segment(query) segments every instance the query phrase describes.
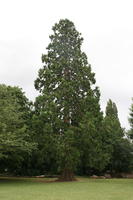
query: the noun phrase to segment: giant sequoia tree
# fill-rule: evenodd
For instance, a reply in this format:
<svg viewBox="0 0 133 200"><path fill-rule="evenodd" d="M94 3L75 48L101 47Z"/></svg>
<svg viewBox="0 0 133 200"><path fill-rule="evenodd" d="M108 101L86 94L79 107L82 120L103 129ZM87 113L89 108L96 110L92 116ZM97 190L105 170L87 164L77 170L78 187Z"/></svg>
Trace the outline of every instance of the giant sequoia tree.
<svg viewBox="0 0 133 200"><path fill-rule="evenodd" d="M43 129L45 134L49 135L50 137L54 138L56 147L57 160L58 166L62 174L62 178L66 180L73 180L73 171L77 165L82 150L83 153L83 149L78 147L81 146L80 134L85 131L86 127L88 132L84 136L81 141L85 142L85 138L90 140L87 145L93 140L95 139L97 131L98 131L99 123L102 119L102 113L100 112L99 99L100 94L98 88L94 86L95 84L95 74L91 72L91 67L88 63L86 54L82 52L81 47L83 40L80 33L76 29L73 23L66 19L64 20L60 20L59 23L54 25L52 29L54 33L50 37L51 41L47 48L47 53L42 56L43 67L39 71L38 76L35 82L35 88L42 94L38 98L39 101L36 101L36 107L37 115L42 117L44 121ZM91 143L93 150L96 146L95 142ZM89 139L88 134L92 134L91 135ZM96 148L93 156L94 157L96 150ZM94 129L94 136L93 134Z"/></svg>

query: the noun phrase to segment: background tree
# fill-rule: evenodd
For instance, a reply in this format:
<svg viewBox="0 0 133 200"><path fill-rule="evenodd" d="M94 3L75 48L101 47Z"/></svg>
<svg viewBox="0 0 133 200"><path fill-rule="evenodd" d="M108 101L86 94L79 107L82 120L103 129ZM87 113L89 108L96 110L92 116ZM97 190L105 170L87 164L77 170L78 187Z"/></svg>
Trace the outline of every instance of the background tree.
<svg viewBox="0 0 133 200"><path fill-rule="evenodd" d="M106 110L105 115L106 113L104 120L104 124L106 128L107 133L108 133L117 139L118 138L120 138L124 136L124 132L122 128L121 127L121 126L118 115L118 111L115 103L113 102L111 102L113 101L109 99L109 101L107 103Z"/></svg>
<svg viewBox="0 0 133 200"><path fill-rule="evenodd" d="M131 140L132 138L133 140L133 102L131 105L130 111L130 115L129 119L130 127L131 127L129 131L129 134L128 134ZM133 100L133 99L132 98L132 100Z"/></svg>
<svg viewBox="0 0 133 200"><path fill-rule="evenodd" d="M30 173L35 175L42 174L57 174L56 152L55 142L55 138L53 136L54 133L50 123L49 122L49 114L44 108L43 110L43 106L45 103L43 96L38 96L35 101L34 104L34 108L32 118L32 125L33 139L38 145L38 147L32 154L31 160L29 168ZM34 169L33 167L34 164Z"/></svg>
<svg viewBox="0 0 133 200"><path fill-rule="evenodd" d="M78 145L80 149L80 163L78 167L78 172L82 175L87 175L100 174L108 163L109 163L109 151L110 151L109 147L105 142L105 135L103 131L103 114L100 110L99 100L100 94L98 95L97 93L97 98L92 94L93 95L90 94L87 99L86 104L86 108L84 112L84 116L81 121L80 124L78 138L77 136Z"/></svg>
<svg viewBox="0 0 133 200"><path fill-rule="evenodd" d="M60 20L59 23L54 25L52 29L54 33L50 37L51 41L47 48L47 53L42 56L42 61L45 65L39 70L38 77L35 82L35 88L41 93L40 98L41 103L38 111L46 120L45 122L43 135L46 135L48 132L49 137L52 136L56 141L57 159L58 167L62 173L62 179L69 180L73 180L73 172L78 164L80 155L82 150L78 145L78 140L81 145L80 137L84 128L83 127L91 114L92 125L93 125L95 131L93 132L90 124L87 128L89 128L88 133L85 137L87 139L89 138L88 134L92 134L93 140L96 140L102 118L102 114L100 111L99 100L100 94L98 88L94 86L95 84L95 74L91 72L91 67L88 63L86 54L82 52L81 47L83 40L80 33L76 29L73 23L66 19L64 20ZM95 145L95 141L92 144L94 151Z"/></svg>
<svg viewBox="0 0 133 200"><path fill-rule="evenodd" d="M110 163L108 166L108 171L109 169L111 173L116 175L117 173L129 171L131 170L132 156L132 146L129 140L125 138L124 139L125 132L123 128L121 127L120 122L118 116L118 111L115 103L110 100L107 103L106 111L106 115L104 119L104 131L107 137L106 137L105 141L108 145L110 149Z"/></svg>
<svg viewBox="0 0 133 200"><path fill-rule="evenodd" d="M13 165L16 163L12 161L15 159L17 165L19 163L22 158L22 152L27 152L29 153L34 148L34 144L29 137L30 133L28 125L29 116L30 112L30 105L27 98L25 96L21 89L17 87L13 87L4 85L0 85L0 162L1 162L3 166L7 164L6 168L14 169ZM8 161L10 160L11 162ZM11 165L9 164L12 163Z"/></svg>

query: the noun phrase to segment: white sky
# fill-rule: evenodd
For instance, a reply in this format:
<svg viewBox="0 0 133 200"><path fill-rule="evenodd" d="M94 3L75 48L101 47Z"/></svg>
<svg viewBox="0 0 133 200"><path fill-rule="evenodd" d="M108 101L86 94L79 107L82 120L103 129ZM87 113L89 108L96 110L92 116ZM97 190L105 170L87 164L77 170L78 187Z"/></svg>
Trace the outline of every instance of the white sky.
<svg viewBox="0 0 133 200"><path fill-rule="evenodd" d="M87 55L89 63L92 65L92 71L96 73L97 84L100 88L101 94L101 107L104 112L108 98L111 98L116 103L119 113L120 120L123 127L129 128L128 120L127 120L129 113L129 108L131 104L131 99L133 96L133 77L132 79L133 71L133 0L0 0L0 83L4 83L10 85L16 85L22 87L26 94L30 99L34 99L37 94L34 88L34 80L36 79L39 68L42 67L41 61L41 57L50 41L49 38L52 26L61 19L67 18L72 21L73 21L78 31L81 32L84 39L83 49Z"/></svg>

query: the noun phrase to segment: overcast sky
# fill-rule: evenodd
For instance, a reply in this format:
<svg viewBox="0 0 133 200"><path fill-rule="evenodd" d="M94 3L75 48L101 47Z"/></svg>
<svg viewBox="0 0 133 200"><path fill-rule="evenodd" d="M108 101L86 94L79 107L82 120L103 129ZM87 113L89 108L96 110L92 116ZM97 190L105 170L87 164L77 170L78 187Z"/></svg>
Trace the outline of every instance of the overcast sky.
<svg viewBox="0 0 133 200"><path fill-rule="evenodd" d="M46 48L50 41L49 38L52 26L61 19L67 18L72 21L73 21L78 31L81 32L84 39L83 49L87 55L89 63L92 65L92 71L96 73L96 80L101 92L101 107L104 112L109 97L116 103L119 113L120 120L123 127L129 128L128 120L129 108L132 102L131 99L133 96L133 30L133 0L0 0L0 83L3 83L14 86L20 86L25 91L28 98L34 99L37 94L34 88L34 80L36 79L39 68L42 67L41 60L41 56L46 50Z"/></svg>

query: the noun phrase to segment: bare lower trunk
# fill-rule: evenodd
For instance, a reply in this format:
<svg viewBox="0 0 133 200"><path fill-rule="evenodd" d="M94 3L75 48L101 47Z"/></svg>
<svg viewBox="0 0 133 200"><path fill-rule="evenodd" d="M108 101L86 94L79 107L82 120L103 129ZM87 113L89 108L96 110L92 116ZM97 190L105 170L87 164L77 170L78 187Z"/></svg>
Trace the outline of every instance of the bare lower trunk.
<svg viewBox="0 0 133 200"><path fill-rule="evenodd" d="M65 168L62 173L60 177L59 176L59 181L75 181L76 179L75 180L74 175L72 171L72 170Z"/></svg>

